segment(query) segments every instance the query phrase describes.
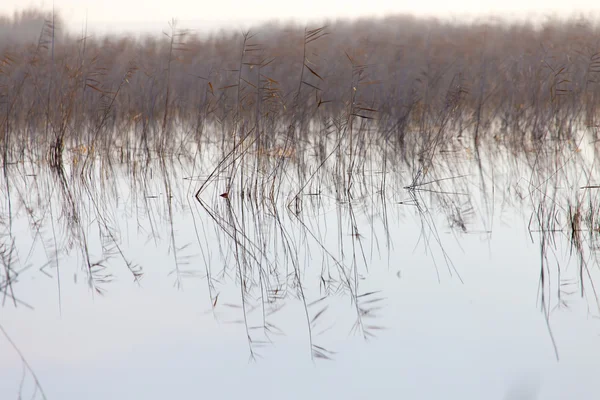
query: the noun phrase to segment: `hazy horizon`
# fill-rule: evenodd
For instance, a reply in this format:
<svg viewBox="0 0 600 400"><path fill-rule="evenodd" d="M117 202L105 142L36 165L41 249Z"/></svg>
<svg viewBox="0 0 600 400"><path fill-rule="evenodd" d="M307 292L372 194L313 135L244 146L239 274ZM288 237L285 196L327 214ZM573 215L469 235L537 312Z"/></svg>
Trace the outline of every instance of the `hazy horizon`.
<svg viewBox="0 0 600 400"><path fill-rule="evenodd" d="M199 33L206 33L244 29L274 22L286 24L316 24L341 20L351 20L367 18L379 18L398 15L407 15L419 18L434 18L447 21L470 23L480 21L498 20L506 22L524 22L541 23L549 18L560 19L584 18L591 21L599 20L600 8L596 3L582 0L568 3L533 1L526 4L511 0L502 3L463 1L450 3L438 1L422 1L417 4L406 4L383 0L370 1L368 5L350 5L335 1L322 2L310 0L294 7L278 4L270 0L263 0L259 6L226 0L210 5L209 11L199 4L181 0L170 1L167 5L156 1L145 2L131 1L125 4L116 0L109 0L100 5L89 1L57 0L53 3L42 1L25 4L17 0L5 0L0 5L0 15L11 17L16 13L31 9L50 11L54 8L64 21L67 29L74 34L81 31L87 26L87 32L101 34L161 34L172 18L176 19L180 28L193 30Z"/></svg>

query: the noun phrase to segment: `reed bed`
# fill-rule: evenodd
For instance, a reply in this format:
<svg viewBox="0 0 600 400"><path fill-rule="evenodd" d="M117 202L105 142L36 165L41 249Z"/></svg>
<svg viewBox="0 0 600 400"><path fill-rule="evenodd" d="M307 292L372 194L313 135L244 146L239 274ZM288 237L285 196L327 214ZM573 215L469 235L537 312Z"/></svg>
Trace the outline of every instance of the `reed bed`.
<svg viewBox="0 0 600 400"><path fill-rule="evenodd" d="M388 142L397 143L415 132L427 142L438 129L443 136L496 134L498 129L516 142L528 138L569 137L577 127L597 125L600 61L596 26L584 21L551 21L539 27L522 24L456 24L398 16L375 21L365 20L304 29L292 26L264 25L250 32L200 36L177 28L176 20L168 24L162 37L133 38L112 36L100 37L63 31L59 17L32 10L10 20L0 19L0 29L17 32L3 37L0 47L0 86L2 147L14 153L5 163L21 158L25 148L64 150L65 145L104 148L122 145L155 148L161 151L173 151L172 135L183 133L186 138L208 135L210 140L244 136L253 128L266 144L283 137L306 140L315 122L330 126L342 116L339 122L356 124L368 122L373 132ZM34 30L37 40L27 41L21 38L31 37Z"/></svg>
<svg viewBox="0 0 600 400"><path fill-rule="evenodd" d="M213 310L221 307L223 286L233 277L239 294L237 322L244 325L251 357L282 331L270 318L290 297L302 303L308 338L308 353L312 359L331 359L335 353L319 341L330 295L348 295L352 304L350 329L368 340L384 327L377 319L382 299L377 291L365 290L360 282L375 257L389 260L396 246L389 227L411 216L420 222L415 238L431 256L437 276L463 280L439 231L441 224L457 238L474 232L489 238L498 209L521 210L528 229L540 246L540 303L548 322L553 309L567 306L576 293L600 309L594 283L598 264L598 176L593 166L598 157L597 111L600 104L600 53L596 26L586 21L549 22L543 25L457 24L399 16L305 28L272 24L247 32L202 36L180 29L174 20L160 38L99 37L63 31L59 17L33 10L9 19L0 17L0 32L9 32L0 44L0 138L3 168L0 255L0 293L15 306L28 306L15 289L20 277L32 268L27 262L34 251L44 251L48 263L37 269L55 279L60 310L60 270L74 256L95 296L106 293L115 274L125 274L139 285L146 270L129 251L116 209L128 215L155 247L166 243L171 260L167 275L181 289L188 278L205 278L209 304ZM565 239L579 269L567 272L552 255ZM17 254L15 219L28 226L30 239L28 254ZM323 207L336 209L335 236L326 235L317 215ZM183 218L194 227L194 235L182 237L178 228Z"/></svg>

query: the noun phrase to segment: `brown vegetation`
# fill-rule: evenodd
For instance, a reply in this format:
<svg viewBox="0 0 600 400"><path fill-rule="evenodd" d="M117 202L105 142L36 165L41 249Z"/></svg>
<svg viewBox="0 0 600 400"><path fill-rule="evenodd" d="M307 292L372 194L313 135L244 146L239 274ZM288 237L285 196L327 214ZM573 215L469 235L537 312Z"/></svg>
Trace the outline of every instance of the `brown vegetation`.
<svg viewBox="0 0 600 400"><path fill-rule="evenodd" d="M517 137L569 136L577 126L597 124L595 115L600 104L600 46L595 38L598 28L584 21L550 22L540 28L526 25L453 24L404 16L337 24L314 31L268 24L244 35L232 33L201 38L179 29L173 22L164 36L143 38L78 36L61 30L57 18L32 10L12 19L0 18L0 31L14 32L0 42L0 121L3 145L13 150L34 143L61 149L66 143L90 145L99 140L109 147L124 138L136 145L164 147L173 132L201 135L208 126L224 126L226 131L255 128L272 138L284 134L306 135L310 121L331 121L340 116L368 120L387 141L399 141L412 131L426 134L443 126L452 126L451 135L472 132L477 136L498 125ZM220 130L212 129L209 133L214 139Z"/></svg>

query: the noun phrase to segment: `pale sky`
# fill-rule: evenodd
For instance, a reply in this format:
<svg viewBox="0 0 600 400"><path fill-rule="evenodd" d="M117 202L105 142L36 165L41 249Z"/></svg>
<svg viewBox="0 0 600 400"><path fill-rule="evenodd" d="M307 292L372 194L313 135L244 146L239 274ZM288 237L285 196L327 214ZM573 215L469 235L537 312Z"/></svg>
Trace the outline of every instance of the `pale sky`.
<svg viewBox="0 0 600 400"><path fill-rule="evenodd" d="M299 0L294 2L277 0L256 0L250 1L228 0L54 0L54 5L62 14L71 29L79 30L84 24L87 12L89 29L101 31L159 31L165 27L171 18L177 18L182 28L190 27L211 30L222 27L231 28L273 19L286 20L294 19L301 22L321 20L325 18L351 18L361 16L381 16L391 13L411 13L417 15L431 15L441 17L456 17L488 15L493 14L521 18L530 18L531 14L552 14L560 16L570 16L583 13L587 16L597 17L600 10L600 2L588 0L506 0L502 1L492 0L369 0L365 1L351 0ZM5 14L31 6L51 9L53 0L1 0L0 5L0 13Z"/></svg>

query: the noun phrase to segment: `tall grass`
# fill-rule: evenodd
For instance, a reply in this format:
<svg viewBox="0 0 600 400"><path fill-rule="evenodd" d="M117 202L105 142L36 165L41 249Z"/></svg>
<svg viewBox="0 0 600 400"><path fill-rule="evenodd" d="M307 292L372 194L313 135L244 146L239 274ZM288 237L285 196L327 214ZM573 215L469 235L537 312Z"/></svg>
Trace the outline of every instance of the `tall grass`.
<svg viewBox="0 0 600 400"><path fill-rule="evenodd" d="M541 259L540 273L542 306L546 316L557 303L548 299L550 293L565 293L560 284L547 282L552 269L548 256L556 234L568 235L572 252L578 255L580 294L596 293L586 254L596 238L598 201L594 169L576 150L584 140L590 142L596 160L597 113L600 102L600 52L596 26L582 21L550 22L540 28L527 25L452 24L401 16L313 27L265 25L252 31L200 37L179 28L174 20L161 38L100 37L63 31L58 16L32 11L11 20L0 19L0 29L37 31L35 40L5 39L0 45L0 121L6 220L0 219L5 235L0 250L5 277L0 278L0 292L17 301L11 286L20 272L13 259L13 215L25 215L35 241L40 240L57 280L59 304L61 260L75 249L92 292L103 295L118 264L137 283L145 272L124 245L116 214L123 182L130 192L128 207L155 246L166 230L174 286L183 287L186 277L198 275L198 269L189 269L192 247L199 251L212 310L220 305L220 278L234 276L240 293L239 306L251 356L280 329L270 319L285 298L296 297L303 305L311 358L329 358L334 354L318 341L319 324L327 309L326 297L341 292L352 299L353 331L368 339L383 327L374 322L381 298L361 286L361 279L377 253L387 253L388 260L396 244L389 233L390 224L399 222L397 207L414 211L421 230L414 234L432 255L438 280L445 272L462 280L438 230L440 209L454 235L468 234L478 217L483 234L491 234L497 205L531 206L530 232L539 234ZM336 206L335 246L312 216L324 205ZM318 294L307 286L306 261L318 258ZM180 237L176 224L182 212L194 227L195 237ZM586 193L563 193L561 183L584 180ZM96 226L102 250L94 253L89 226ZM215 232L219 249L207 244L207 225ZM526 189L516 185L526 175Z"/></svg>
<svg viewBox="0 0 600 400"><path fill-rule="evenodd" d="M37 40L23 40L32 34L0 36L0 90L2 109L3 146L20 153L27 146L93 145L116 146L125 143L174 150L179 142L170 139L173 132L202 135L210 125L210 135L215 140L219 129L255 128L269 133L262 138L263 142L284 135L305 139L309 123L349 113L351 122L367 119L387 141L401 142L407 134L416 132L429 137L442 127L444 136L471 132L478 138L495 126L514 139L570 136L577 125L595 126L599 100L600 55L596 38L599 28L584 21L548 22L540 28L526 25L456 24L398 16L375 21L342 22L314 31L288 26L263 26L245 35L233 33L199 37L172 26L163 38L96 37L85 32L79 35L64 31L58 18L33 11L0 22L0 29L29 33L37 27Z"/></svg>

